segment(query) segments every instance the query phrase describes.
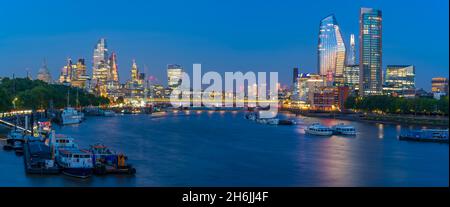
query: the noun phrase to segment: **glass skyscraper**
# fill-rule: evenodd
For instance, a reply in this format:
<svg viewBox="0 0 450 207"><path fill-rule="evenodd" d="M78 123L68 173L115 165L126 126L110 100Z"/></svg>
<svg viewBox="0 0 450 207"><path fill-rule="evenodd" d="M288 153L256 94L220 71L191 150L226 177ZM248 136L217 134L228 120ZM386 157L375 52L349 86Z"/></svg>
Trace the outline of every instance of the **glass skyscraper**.
<svg viewBox="0 0 450 207"><path fill-rule="evenodd" d="M362 96L382 94L382 28L382 11L370 8L361 8L360 13L360 33L359 37L360 57L360 95Z"/></svg>
<svg viewBox="0 0 450 207"><path fill-rule="evenodd" d="M350 39L350 47L348 51L347 60L347 65L355 65L356 63L356 56L355 39L354 34L351 34Z"/></svg>
<svg viewBox="0 0 450 207"><path fill-rule="evenodd" d="M323 76L327 75L330 76L330 72L332 76L342 76L345 62L346 50L345 46L339 26L334 15L331 15L321 20L320 25L318 45L318 73Z"/></svg>
<svg viewBox="0 0 450 207"><path fill-rule="evenodd" d="M93 60L93 75L92 79L94 80L107 79L107 73L104 72L105 68L108 72L109 70L109 65L107 66L103 65L108 63L108 48L107 50L106 40L103 38L101 38L96 45L94 49Z"/></svg>

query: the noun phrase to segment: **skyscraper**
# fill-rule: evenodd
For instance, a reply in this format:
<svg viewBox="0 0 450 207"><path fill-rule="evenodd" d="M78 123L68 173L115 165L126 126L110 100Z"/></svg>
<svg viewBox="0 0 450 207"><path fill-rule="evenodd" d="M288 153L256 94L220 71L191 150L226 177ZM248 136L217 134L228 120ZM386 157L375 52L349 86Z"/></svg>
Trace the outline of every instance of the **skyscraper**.
<svg viewBox="0 0 450 207"><path fill-rule="evenodd" d="M168 82L168 87L172 90L173 90L178 87L181 83L182 75L182 68L180 65L174 64L170 64L167 66Z"/></svg>
<svg viewBox="0 0 450 207"><path fill-rule="evenodd" d="M104 71L101 71L105 68L103 64L101 69L99 66L102 64L108 63L108 48L107 50L106 40L103 38L101 38L96 45L94 49L93 60L93 74L92 78L95 82L99 79L104 79L108 77L103 77Z"/></svg>
<svg viewBox="0 0 450 207"><path fill-rule="evenodd" d="M118 69L116 53L114 52L113 51L109 59L110 71L110 80L115 82L119 82Z"/></svg>
<svg viewBox="0 0 450 207"><path fill-rule="evenodd" d="M361 8L360 13L360 32L359 36L360 58L360 96L374 95L378 95L382 93L382 11L370 8Z"/></svg>
<svg viewBox="0 0 450 207"><path fill-rule="evenodd" d="M43 65L42 66L39 70L37 77L37 79L43 81L47 83L51 83L52 82L52 78L50 73L48 69L46 60L44 59Z"/></svg>
<svg viewBox="0 0 450 207"><path fill-rule="evenodd" d="M299 75L299 70L296 66L294 69L293 67L293 83L295 84L297 81L297 79Z"/></svg>
<svg viewBox="0 0 450 207"><path fill-rule="evenodd" d="M133 58L133 61L131 71L131 81L138 81L139 77L139 71L135 60Z"/></svg>
<svg viewBox="0 0 450 207"><path fill-rule="evenodd" d="M318 73L324 76L328 75L337 76L342 76L345 62L346 49L339 26L334 15L331 15L321 20L320 25L318 45Z"/></svg>
<svg viewBox="0 0 450 207"><path fill-rule="evenodd" d="M350 46L347 57L347 65L355 65L356 63L356 54L355 43L355 39L354 34L351 34L350 37Z"/></svg>
<svg viewBox="0 0 450 207"><path fill-rule="evenodd" d="M79 58L81 59L78 59L77 64L72 66L73 70L72 78L71 83L72 86L80 88L85 88L87 83L87 81L89 78L86 74L86 68L85 61L83 58Z"/></svg>
<svg viewBox="0 0 450 207"><path fill-rule="evenodd" d="M72 78L73 66L71 58L67 58L67 62L65 66L61 69L60 77L59 78L59 82L63 84L69 84L71 82Z"/></svg>

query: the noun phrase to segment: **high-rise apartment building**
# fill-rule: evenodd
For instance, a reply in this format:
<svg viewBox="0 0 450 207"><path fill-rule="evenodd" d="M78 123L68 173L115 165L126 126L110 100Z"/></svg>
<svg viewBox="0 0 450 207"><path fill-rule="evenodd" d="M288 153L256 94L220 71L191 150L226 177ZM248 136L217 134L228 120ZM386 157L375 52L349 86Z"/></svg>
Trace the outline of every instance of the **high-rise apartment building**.
<svg viewBox="0 0 450 207"><path fill-rule="evenodd" d="M334 15L331 15L321 20L320 25L318 47L318 74L325 76L342 76L345 64L346 48L342 36L340 28L338 24Z"/></svg>
<svg viewBox="0 0 450 207"><path fill-rule="evenodd" d="M361 8L360 13L360 32L359 36L360 60L360 95L364 96L371 95L378 95L382 94L382 21L382 13L380 10L369 8Z"/></svg>

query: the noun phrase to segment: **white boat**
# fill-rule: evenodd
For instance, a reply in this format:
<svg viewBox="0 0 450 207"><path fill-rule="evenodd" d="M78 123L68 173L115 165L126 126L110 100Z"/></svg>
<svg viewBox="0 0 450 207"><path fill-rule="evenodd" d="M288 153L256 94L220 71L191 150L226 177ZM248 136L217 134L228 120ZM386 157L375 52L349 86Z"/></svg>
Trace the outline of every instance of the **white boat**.
<svg viewBox="0 0 450 207"><path fill-rule="evenodd" d="M356 131L355 127L350 125L346 125L342 123L341 123L332 127L334 134L351 135L356 135Z"/></svg>
<svg viewBox="0 0 450 207"><path fill-rule="evenodd" d="M76 124L80 124L84 117L84 114L71 107L67 107L62 111L61 116L61 122L63 125Z"/></svg>
<svg viewBox="0 0 450 207"><path fill-rule="evenodd" d="M331 136L333 133L333 131L328 127L322 125L318 123L313 123L305 129L305 132L308 134L323 136Z"/></svg>
<svg viewBox="0 0 450 207"><path fill-rule="evenodd" d="M78 149L78 144L73 141L75 140L71 137L65 135L57 134L58 135L52 134L50 137L52 149L55 156L58 156L59 150L60 149L64 149L69 150L74 149Z"/></svg>
<svg viewBox="0 0 450 207"><path fill-rule="evenodd" d="M50 137L51 143L51 149L56 162L62 169L62 172L67 175L80 178L85 178L90 177L93 173L93 166L92 155L89 151L85 150L80 150L77 143L76 145L73 138L68 136L62 135L55 135L53 132Z"/></svg>
<svg viewBox="0 0 450 207"><path fill-rule="evenodd" d="M59 149L57 158L56 156L56 161L61 168L62 166L62 172L67 175L80 178L86 178L90 177L93 173L93 166L92 155L89 151L85 150L75 149Z"/></svg>

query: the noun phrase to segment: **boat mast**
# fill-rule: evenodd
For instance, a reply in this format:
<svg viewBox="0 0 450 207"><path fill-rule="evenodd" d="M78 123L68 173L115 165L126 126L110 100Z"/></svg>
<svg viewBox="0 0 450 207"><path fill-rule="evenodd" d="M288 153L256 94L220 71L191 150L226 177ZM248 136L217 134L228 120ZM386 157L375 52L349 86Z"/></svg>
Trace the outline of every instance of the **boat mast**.
<svg viewBox="0 0 450 207"><path fill-rule="evenodd" d="M76 100L76 107L79 108L79 92L77 87Z"/></svg>
<svg viewBox="0 0 450 207"><path fill-rule="evenodd" d="M15 112L16 108L16 88L15 73L13 73L13 109ZM16 120L14 126L14 131L18 130L17 129L18 120L18 116L16 113L15 117L16 115Z"/></svg>
<svg viewBox="0 0 450 207"><path fill-rule="evenodd" d="M70 107L69 94L69 89L68 87L67 94L67 107Z"/></svg>

